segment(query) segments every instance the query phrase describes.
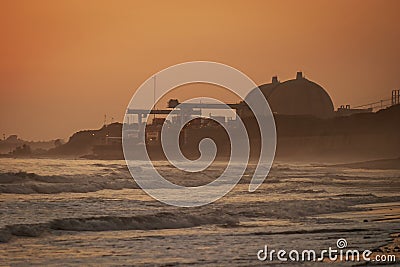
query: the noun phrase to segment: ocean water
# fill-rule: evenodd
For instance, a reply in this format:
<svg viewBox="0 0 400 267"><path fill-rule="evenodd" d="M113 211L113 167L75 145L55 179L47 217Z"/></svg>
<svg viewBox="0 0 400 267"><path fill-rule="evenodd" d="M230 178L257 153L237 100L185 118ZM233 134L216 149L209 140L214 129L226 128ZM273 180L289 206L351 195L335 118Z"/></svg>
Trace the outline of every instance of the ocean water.
<svg viewBox="0 0 400 267"><path fill-rule="evenodd" d="M336 240L346 238L348 249L371 250L391 242L391 234L400 232L400 170L378 170L350 169L317 164L300 164L277 162L261 187L251 194L247 191L251 173L251 167L241 181L229 194L212 204L194 208L179 208L163 204L150 197L135 185L123 161L68 160L54 159L0 159L0 265L27 266L37 265L70 266L74 265L97 266L258 266L281 264L288 266L325 266L322 262L259 261L256 253L267 245L270 249L299 250L312 249L318 251L331 247L336 248ZM207 183L218 177L225 164L216 164L202 174L189 174L176 170L164 162L156 162L158 170L174 183L193 186ZM355 262L341 262L340 266L351 265Z"/></svg>

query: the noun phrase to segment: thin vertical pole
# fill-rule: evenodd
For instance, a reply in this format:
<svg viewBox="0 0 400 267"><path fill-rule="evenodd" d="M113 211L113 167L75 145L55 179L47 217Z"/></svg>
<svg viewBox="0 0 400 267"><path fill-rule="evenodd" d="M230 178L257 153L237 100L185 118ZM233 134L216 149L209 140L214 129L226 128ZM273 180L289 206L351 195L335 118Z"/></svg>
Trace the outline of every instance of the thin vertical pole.
<svg viewBox="0 0 400 267"><path fill-rule="evenodd" d="M154 81L153 96L153 105L154 105L153 109L155 110L156 100L156 75L154 75ZM154 112L153 119L154 119L156 114Z"/></svg>

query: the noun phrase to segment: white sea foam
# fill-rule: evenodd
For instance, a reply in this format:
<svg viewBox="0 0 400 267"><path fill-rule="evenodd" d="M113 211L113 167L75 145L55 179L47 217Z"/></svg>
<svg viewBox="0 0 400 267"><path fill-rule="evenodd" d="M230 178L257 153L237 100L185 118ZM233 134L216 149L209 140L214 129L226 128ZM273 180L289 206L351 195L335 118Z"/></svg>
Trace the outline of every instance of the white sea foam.
<svg viewBox="0 0 400 267"><path fill-rule="evenodd" d="M136 186L123 162L70 160L0 159L0 241L5 242L0 251L0 265L101 265L159 265L166 264L177 265L201 264L213 266L236 265L253 266L256 251L265 244L279 244L285 247L317 248L335 245L336 239L346 237L352 246L369 249L388 242L389 234L398 231L397 209L392 205L384 207L377 213L374 209L382 203L399 203L400 172L393 170L356 170L325 166L286 164L276 164L262 186L252 194L247 191L251 168L232 192L213 204L194 209L180 209L164 205L152 199ZM207 183L217 177L223 165L216 165L202 174L196 175L179 172L166 163L157 162L159 171L164 172L170 181L190 185ZM136 171L139 175L143 166L137 161ZM203 261L192 261L193 257ZM72 192L91 192L82 194Z"/></svg>

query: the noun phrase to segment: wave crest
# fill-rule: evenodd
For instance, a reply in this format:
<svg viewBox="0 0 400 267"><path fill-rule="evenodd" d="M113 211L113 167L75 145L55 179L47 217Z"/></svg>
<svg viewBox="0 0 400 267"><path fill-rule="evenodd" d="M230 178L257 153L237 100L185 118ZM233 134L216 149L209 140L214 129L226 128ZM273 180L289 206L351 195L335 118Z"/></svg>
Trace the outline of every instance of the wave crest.
<svg viewBox="0 0 400 267"><path fill-rule="evenodd" d="M0 193L29 194L37 193L46 194L52 194L66 192L82 193L91 192L107 189L117 190L127 188L138 188L129 175L124 173L114 174L104 176L100 175L39 175L34 173L20 172L8 172L6 173L0 173Z"/></svg>
<svg viewBox="0 0 400 267"><path fill-rule="evenodd" d="M67 218L55 219L46 223L28 224L22 224L8 225L0 230L0 242L7 242L14 236L33 237L37 237L52 231L110 231L133 230L151 230L188 228L211 224L218 225L232 226L240 223L237 219L231 216L218 214L206 215L198 215L182 213L163 212L159 213L126 217L120 216L109 216L78 218Z"/></svg>

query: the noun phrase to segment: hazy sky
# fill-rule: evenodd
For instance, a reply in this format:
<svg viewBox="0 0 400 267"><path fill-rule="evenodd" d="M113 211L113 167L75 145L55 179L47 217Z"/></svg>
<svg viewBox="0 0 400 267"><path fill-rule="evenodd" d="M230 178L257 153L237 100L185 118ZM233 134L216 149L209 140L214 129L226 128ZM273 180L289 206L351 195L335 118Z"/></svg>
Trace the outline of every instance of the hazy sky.
<svg viewBox="0 0 400 267"><path fill-rule="evenodd" d="M322 1L166 1L0 1L0 108L0 134L16 134L25 139L41 140L55 138L66 138L77 130L101 127L105 115L121 121L127 105L135 89L151 75L173 64L196 60L209 60L228 64L244 72L258 84L270 82L271 76L278 75L281 80L294 78L296 71L301 70L307 77L323 86L333 99L335 107L341 104L362 104L390 97L391 90L400 88L400 1Z"/></svg>

